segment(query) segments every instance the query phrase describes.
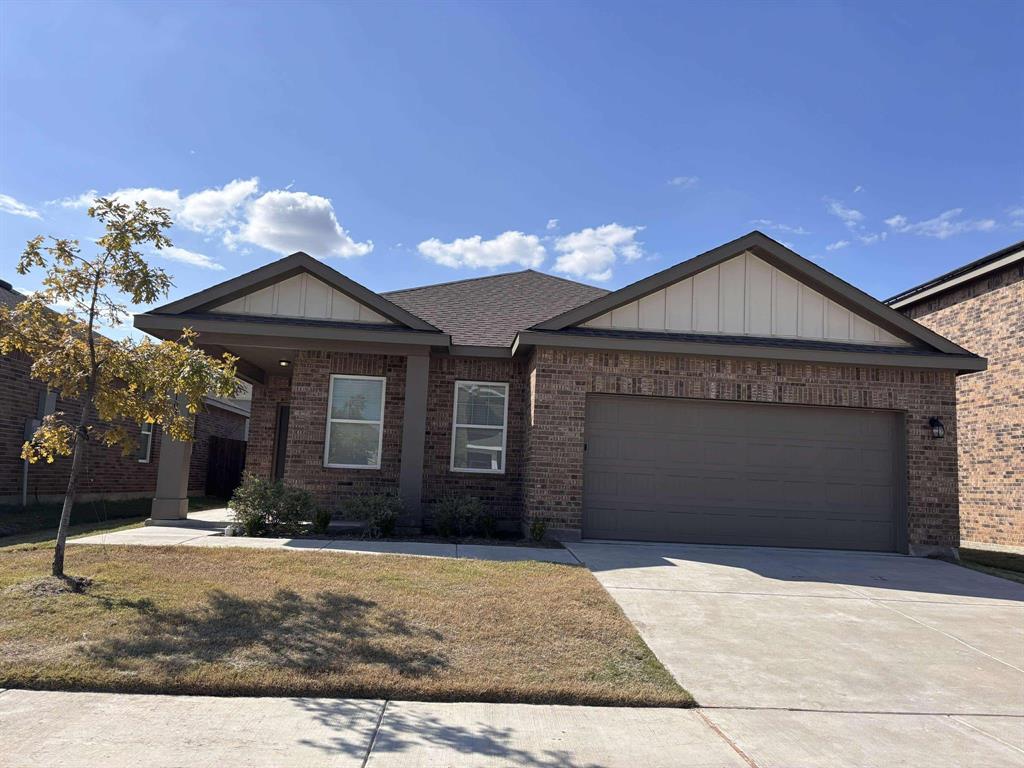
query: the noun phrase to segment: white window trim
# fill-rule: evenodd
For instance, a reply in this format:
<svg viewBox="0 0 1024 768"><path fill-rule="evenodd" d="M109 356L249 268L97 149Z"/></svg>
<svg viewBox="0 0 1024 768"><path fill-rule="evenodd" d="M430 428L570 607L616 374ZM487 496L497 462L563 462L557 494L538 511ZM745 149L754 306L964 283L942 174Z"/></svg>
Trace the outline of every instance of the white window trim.
<svg viewBox="0 0 1024 768"><path fill-rule="evenodd" d="M453 411L450 453L450 471L461 473L488 474L504 474L506 470L508 422L509 390L509 384L505 382L476 381L456 380L453 392ZM504 388L505 393L502 431L501 464L499 469L460 468L455 466L455 456L456 434L458 428L497 429L496 425L483 425L463 423L458 423L457 419L458 411L458 393L460 385L478 385Z"/></svg>
<svg viewBox="0 0 1024 768"><path fill-rule="evenodd" d="M146 453L144 458L139 458L138 463L150 463L151 459L153 437L154 425L151 423L145 423L140 426L140 435L149 435L146 444ZM146 429L148 426L148 432Z"/></svg>
<svg viewBox="0 0 1024 768"><path fill-rule="evenodd" d="M331 374L330 381L327 406L323 461L323 467L334 468L370 470L377 470L381 468L383 442L383 422L386 403L386 377L339 374ZM377 461L376 465L329 463L330 435L332 423L374 424L378 426L378 442ZM381 382L381 411L379 420L344 419L332 418L331 414L335 382L340 379L377 381Z"/></svg>

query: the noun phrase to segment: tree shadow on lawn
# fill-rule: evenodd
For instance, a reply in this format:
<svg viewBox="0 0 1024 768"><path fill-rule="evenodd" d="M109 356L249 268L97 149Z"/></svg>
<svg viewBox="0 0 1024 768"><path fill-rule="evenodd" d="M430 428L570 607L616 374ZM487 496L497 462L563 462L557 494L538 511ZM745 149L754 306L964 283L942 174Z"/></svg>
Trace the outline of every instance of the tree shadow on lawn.
<svg viewBox="0 0 1024 768"><path fill-rule="evenodd" d="M158 678L183 674L195 665L220 663L245 688L244 669L255 668L254 686L260 685L259 673L270 669L296 673L288 687L302 688L301 675L317 672L344 673L348 667L359 664L382 665L401 675L413 677L431 675L447 666L447 660L431 650L444 638L437 630L412 625L399 611L380 609L374 601L335 592L322 591L308 597L283 588L268 599L247 598L217 589L208 592L206 604L192 610L162 610L149 601L111 601L103 598L107 608L135 608L139 617L129 636L107 638L82 650L91 659L109 668L153 673Z"/></svg>
<svg viewBox="0 0 1024 768"><path fill-rule="evenodd" d="M516 729L509 726L498 726L477 722L473 726L446 722L434 714L402 712L389 705L372 740L372 751L367 743L365 751L379 758L429 748L432 753L440 747L447 754L471 755L480 759L483 766L500 759L502 765L510 763L527 768L600 768L598 764L577 762L570 751L544 748L533 750L514 745ZM332 754L352 754L353 721L350 702L321 699L295 699L294 703L322 725L340 735L325 742L301 738L301 744Z"/></svg>

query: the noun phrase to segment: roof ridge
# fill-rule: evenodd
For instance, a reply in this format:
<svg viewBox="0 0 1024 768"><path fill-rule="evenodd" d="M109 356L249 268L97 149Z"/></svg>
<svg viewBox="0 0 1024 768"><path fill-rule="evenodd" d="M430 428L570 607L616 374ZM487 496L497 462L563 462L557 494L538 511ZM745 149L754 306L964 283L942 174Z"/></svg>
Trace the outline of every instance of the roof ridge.
<svg viewBox="0 0 1024 768"><path fill-rule="evenodd" d="M417 286L413 286L405 288L381 292L380 294L385 296L390 294L405 293L423 289L440 287L507 276L532 271L528 269L471 277Z"/></svg>
<svg viewBox="0 0 1024 768"><path fill-rule="evenodd" d="M532 269L526 269L525 272L531 272L566 283L570 284L607 292L611 292L610 289L604 288L600 286L596 286L586 283L546 272L542 272Z"/></svg>
<svg viewBox="0 0 1024 768"><path fill-rule="evenodd" d="M381 292L382 296L404 293L431 288L435 288L466 283L470 282L488 280L527 273L531 273L543 277L578 286L599 290L608 290L602 288L530 268L525 269L458 279L454 280Z"/></svg>

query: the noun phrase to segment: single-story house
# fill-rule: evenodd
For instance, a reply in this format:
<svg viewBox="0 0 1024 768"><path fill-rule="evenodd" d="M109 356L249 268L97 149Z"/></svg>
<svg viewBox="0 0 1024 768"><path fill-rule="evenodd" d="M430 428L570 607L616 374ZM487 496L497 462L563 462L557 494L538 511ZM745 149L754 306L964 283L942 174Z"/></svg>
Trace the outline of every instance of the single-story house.
<svg viewBox="0 0 1024 768"><path fill-rule="evenodd" d="M613 292L529 270L378 294L301 252L135 317L136 328L166 339L192 326L205 350L237 354L240 373L254 383L248 469L311 490L322 504L337 510L351 494L399 491L405 502L407 527L429 526L431 503L448 493L471 494L484 499L509 527L543 526L549 536L924 552L947 550L958 545L956 376L985 369L985 360L902 315L757 231ZM154 501L154 516L184 516L173 461Z"/></svg>
<svg viewBox="0 0 1024 768"><path fill-rule="evenodd" d="M71 464L70 458L62 458L50 463L29 464L20 458L23 444L45 415L59 411L76 420L80 412L80 403L63 399L30 376L31 360L22 354L0 355L0 505L61 501L65 495ZM90 443L80 481L79 500L152 498L155 492L163 437L159 426L127 423L123 426L138 433L138 451L126 457L119 448ZM201 496L206 490L210 447L215 439L246 440L250 401L243 399L210 398L206 399L204 409L197 414L194 429L194 449L191 453L187 482L188 494ZM12 307L25 298L7 282L0 279L0 301Z"/></svg>
<svg viewBox="0 0 1024 768"><path fill-rule="evenodd" d="M959 493L961 536L966 542L1024 547L1024 240L891 297L886 303L924 326L988 358L988 370L957 378L957 405L959 440Z"/></svg>

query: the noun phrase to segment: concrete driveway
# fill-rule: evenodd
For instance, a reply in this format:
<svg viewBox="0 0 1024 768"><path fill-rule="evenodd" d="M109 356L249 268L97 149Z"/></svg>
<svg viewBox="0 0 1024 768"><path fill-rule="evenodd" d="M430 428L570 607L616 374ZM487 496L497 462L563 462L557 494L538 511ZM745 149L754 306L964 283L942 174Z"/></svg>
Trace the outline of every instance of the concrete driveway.
<svg viewBox="0 0 1024 768"><path fill-rule="evenodd" d="M906 760L912 731L921 737L915 749L961 744L966 758L982 733L994 749L1009 747L1016 756L1009 764L1024 765L1024 586L947 563L895 555L758 548L587 542L569 545L572 552L587 565L637 627L653 651L704 708L709 718L741 749L758 756L757 765L843 764L840 754L876 757L886 761ZM834 754L820 753L830 743Z"/></svg>

